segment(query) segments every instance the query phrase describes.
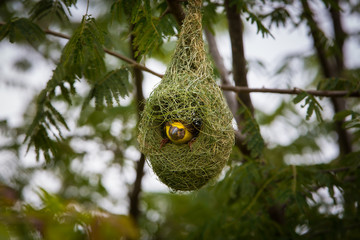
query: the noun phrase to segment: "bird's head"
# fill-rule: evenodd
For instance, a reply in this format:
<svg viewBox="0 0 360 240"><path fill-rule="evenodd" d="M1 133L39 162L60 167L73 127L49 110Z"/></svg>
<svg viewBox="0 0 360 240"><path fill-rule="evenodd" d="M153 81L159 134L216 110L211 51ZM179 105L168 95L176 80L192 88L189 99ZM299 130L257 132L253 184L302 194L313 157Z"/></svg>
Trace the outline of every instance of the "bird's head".
<svg viewBox="0 0 360 240"><path fill-rule="evenodd" d="M186 133L186 129L184 125L180 122L171 122L173 123L169 123L170 127L168 132L170 139L175 140L180 140L184 138Z"/></svg>

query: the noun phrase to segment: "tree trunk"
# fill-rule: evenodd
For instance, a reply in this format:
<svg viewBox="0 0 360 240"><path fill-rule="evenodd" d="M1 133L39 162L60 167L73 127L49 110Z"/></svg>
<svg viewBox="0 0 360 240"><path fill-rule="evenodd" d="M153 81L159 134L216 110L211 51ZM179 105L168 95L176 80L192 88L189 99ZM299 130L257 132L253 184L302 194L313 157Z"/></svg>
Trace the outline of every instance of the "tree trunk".
<svg viewBox="0 0 360 240"><path fill-rule="evenodd" d="M340 77L343 73L344 66L343 55L343 46L345 39L346 35L342 28L340 14L339 10L332 6L330 9L330 14L332 18L334 31L335 36L334 37L337 47L335 54L329 57L327 56L326 47L320 35L322 32L320 28L314 18L312 10L311 10L307 0L300 0L303 7L303 14L308 24L313 41L317 56L319 60L321 69L325 78ZM338 135L338 141L339 151L340 155L345 155L352 152L351 137L349 133L342 127L344 121L335 121L335 129ZM345 99L331 98L332 105L335 113L345 110L345 104L346 106ZM337 1L333 3L336 4Z"/></svg>
<svg viewBox="0 0 360 240"><path fill-rule="evenodd" d="M240 15L235 6L230 4L230 0L225 0L225 7L229 28L229 33L231 42L232 56L232 68L233 78L236 86L248 87L247 76L247 69L246 65L247 65L245 57L244 49L243 32L243 24ZM249 109L253 113L254 111L251 99L249 93L238 93L239 98Z"/></svg>
<svg viewBox="0 0 360 240"><path fill-rule="evenodd" d="M139 208L139 202L141 190L141 184L144 173L145 157L142 153L136 165L136 177L132 188L129 193L129 198L130 202L129 211L130 217L131 215L136 222L140 213ZM143 74L141 70L137 68L133 68L133 78L135 85L135 99L137 107L138 119L140 118L140 115L144 108L144 98L142 86L143 80ZM137 49L133 44L135 36L133 34L130 36L131 54L132 59L136 60L135 53ZM130 29L133 30L133 25L131 25Z"/></svg>

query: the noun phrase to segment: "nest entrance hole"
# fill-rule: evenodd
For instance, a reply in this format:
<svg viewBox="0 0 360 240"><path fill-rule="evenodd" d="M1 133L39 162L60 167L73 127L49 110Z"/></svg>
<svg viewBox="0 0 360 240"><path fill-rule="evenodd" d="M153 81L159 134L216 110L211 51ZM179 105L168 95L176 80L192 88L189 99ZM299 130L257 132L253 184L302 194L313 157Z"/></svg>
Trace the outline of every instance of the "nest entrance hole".
<svg viewBox="0 0 360 240"><path fill-rule="evenodd" d="M171 96L163 96L157 101L153 101L157 103L152 105L152 109L153 127L158 129L159 133L164 136L163 131L166 122L171 122L178 121L186 125L191 125L199 132L201 131L203 115L203 110L204 104L196 94L190 94L191 98L177 95Z"/></svg>

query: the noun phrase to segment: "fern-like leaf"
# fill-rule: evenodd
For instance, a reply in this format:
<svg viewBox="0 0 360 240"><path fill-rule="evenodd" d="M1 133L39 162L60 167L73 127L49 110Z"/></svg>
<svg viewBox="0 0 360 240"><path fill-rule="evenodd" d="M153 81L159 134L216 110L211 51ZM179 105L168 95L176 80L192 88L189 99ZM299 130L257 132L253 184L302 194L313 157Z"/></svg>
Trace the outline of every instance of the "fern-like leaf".
<svg viewBox="0 0 360 240"><path fill-rule="evenodd" d="M128 78L128 72L125 68L111 71L102 78L96 83L94 85L85 101L83 105L83 110L94 97L95 101L95 107L98 109L102 108L105 102L109 106L113 106L113 99L120 105L120 98L128 95L129 88L130 86Z"/></svg>
<svg viewBox="0 0 360 240"><path fill-rule="evenodd" d="M173 26L176 26L175 20L168 15L166 15L159 17L155 17L154 14L157 14L152 11L152 7L149 0L147 0L142 2L138 1L136 7L134 5L132 13L131 22L134 26L133 34L135 36L133 45L134 44L137 50L135 55L147 54L147 53L151 54L151 50L157 48L163 44L166 37L175 35L176 32Z"/></svg>
<svg viewBox="0 0 360 240"><path fill-rule="evenodd" d="M306 120L309 120L313 113L315 112L316 117L319 122L321 122L323 121L321 113L322 109L323 110L320 104L313 95L309 94L305 92L302 92L294 98L293 101L296 104L300 103L303 99L306 102L302 105L300 106L303 108L306 106L308 106L306 116Z"/></svg>
<svg viewBox="0 0 360 240"><path fill-rule="evenodd" d="M13 43L24 39L28 41L30 44L34 44L40 42L45 38L45 34L39 26L32 22L28 19L24 18L15 18L0 27L0 41L4 39L6 37L8 37L10 42Z"/></svg>
<svg viewBox="0 0 360 240"><path fill-rule="evenodd" d="M124 17L125 15L126 18L131 19L132 9L138 7L140 3L140 1L132 0L118 0L120 1L115 1L112 5L110 10L111 14L111 17L112 21L116 21L121 22L123 16Z"/></svg>
<svg viewBox="0 0 360 240"><path fill-rule="evenodd" d="M52 157L56 154L56 142L52 139L49 136L47 129L42 124L40 124L36 126L36 131L34 131L29 141L27 151L29 150L31 146L34 146L36 155L36 159L39 161L41 153L43 153L44 159L45 157L46 162L50 162Z"/></svg>
<svg viewBox="0 0 360 240"><path fill-rule="evenodd" d="M352 71L352 75L354 74L356 76L352 76L350 75L347 79L335 77L331 78L325 78L320 81L317 88L320 90L346 90L350 92L354 91L358 91L360 88L360 86L358 78L360 75L358 71L357 76L356 75L356 71Z"/></svg>
<svg viewBox="0 0 360 240"><path fill-rule="evenodd" d="M57 17L60 22L69 21L68 15L67 14L71 15L69 8L73 3L68 1L52 0L42 0L38 2L37 2L34 6L30 11L30 19L34 21L35 20L40 20L46 17L53 17L53 16Z"/></svg>
<svg viewBox="0 0 360 240"><path fill-rule="evenodd" d="M253 11L250 9L257 3L254 1L233 1L229 4L232 6L232 5L236 6L239 12L243 12L247 14L246 20L253 24L255 23L257 27L257 33L259 33L259 31L262 35L262 37L266 37L270 36L274 38L268 28L263 25L261 16L259 16ZM260 5L259 3L256 5Z"/></svg>
<svg viewBox="0 0 360 240"><path fill-rule="evenodd" d="M100 30L96 23L94 19L87 15L84 16L80 25L64 48L62 53L61 62L68 73L76 75L78 78L83 76L89 80L96 80L105 71L104 54L103 46L104 42L104 32Z"/></svg>
<svg viewBox="0 0 360 240"><path fill-rule="evenodd" d="M242 127L242 132L245 136L245 143L247 144L247 148L250 150L251 158L255 158L261 155L263 151L265 144L260 132L260 128L256 120L253 118L251 113L244 103L240 101L239 101L241 105L240 109L240 113L243 117L244 119Z"/></svg>
<svg viewBox="0 0 360 240"><path fill-rule="evenodd" d="M45 89L39 95L37 101L37 111L32 123L29 127L26 135L25 142L28 141L28 149L33 145L38 158L42 152L47 162L56 154L56 143L63 140L62 131L64 128L69 130L65 119L61 113L52 105L51 101L56 95L55 89L59 87L64 98L70 105L71 101L71 94L75 93L74 83L78 78L85 77L91 82L98 78L105 70L103 43L104 41L104 34L97 26L93 18L85 15L80 25L62 51L62 55L59 63L53 73L52 77L48 82ZM112 92L113 96L116 97L123 92L116 86ZM104 93L100 92L96 96L108 96L106 92ZM108 88L112 88L114 86L106 82ZM65 83L69 84L69 88L65 86ZM101 91L107 90L104 87Z"/></svg>
<svg viewBox="0 0 360 240"><path fill-rule="evenodd" d="M69 130L69 128L65 120L62 115L51 103L47 97L47 92L45 88L39 95L37 101L37 111L35 116L33 120L26 133L26 137L24 142L28 142L28 151L32 145L34 146L36 154L37 159L41 158L40 157L40 153L42 152L46 160L46 161L50 161L51 157L56 153L56 141L60 141L63 139L61 126ZM53 140L50 136L53 136Z"/></svg>
<svg viewBox="0 0 360 240"><path fill-rule="evenodd" d="M360 130L360 113L350 110L345 110L335 114L334 119L335 120L344 120L344 122L343 126L345 129L349 129L353 128L358 130L359 132ZM348 120L345 119L348 118Z"/></svg>
<svg viewBox="0 0 360 240"><path fill-rule="evenodd" d="M248 17L245 18L247 19L245 20L250 21L251 24L253 24L255 23L257 27L257 33L261 33L263 38L266 37L271 36L273 39L274 37L271 33L268 28L265 27L262 23L261 19L255 14L253 12L247 11Z"/></svg>
<svg viewBox="0 0 360 240"><path fill-rule="evenodd" d="M271 29L272 24L275 24L277 28L281 26L282 24L284 28L286 25L287 21L291 21L291 16L287 9L284 7L279 7L275 8L269 13L262 16L260 17L264 19L266 18L270 18L270 22L269 26Z"/></svg>

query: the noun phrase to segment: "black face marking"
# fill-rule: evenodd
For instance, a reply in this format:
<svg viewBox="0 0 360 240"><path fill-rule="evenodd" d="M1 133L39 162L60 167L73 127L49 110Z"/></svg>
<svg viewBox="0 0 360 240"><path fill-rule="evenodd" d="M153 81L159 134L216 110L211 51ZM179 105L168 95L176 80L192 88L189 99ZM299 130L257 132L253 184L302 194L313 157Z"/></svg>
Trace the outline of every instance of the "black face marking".
<svg viewBox="0 0 360 240"><path fill-rule="evenodd" d="M185 135L185 131L184 129L171 126L169 130L169 134L172 139L174 140L178 140L183 139Z"/></svg>

